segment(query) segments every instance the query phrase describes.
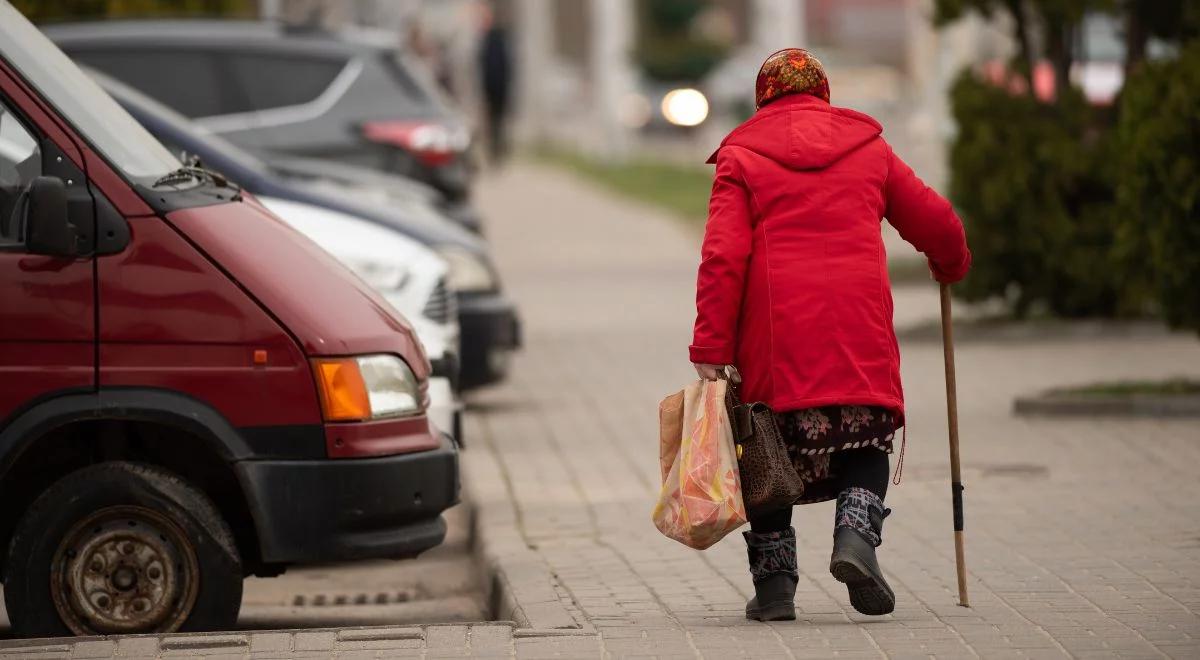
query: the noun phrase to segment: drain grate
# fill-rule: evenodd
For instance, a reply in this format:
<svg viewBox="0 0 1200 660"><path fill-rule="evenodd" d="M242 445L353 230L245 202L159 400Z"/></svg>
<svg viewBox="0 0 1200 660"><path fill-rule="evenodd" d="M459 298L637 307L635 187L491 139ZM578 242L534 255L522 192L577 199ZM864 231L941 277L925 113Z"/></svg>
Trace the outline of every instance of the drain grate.
<svg viewBox="0 0 1200 660"><path fill-rule="evenodd" d="M298 594L293 597L292 604L295 607L359 606L372 606L398 604L410 602L420 599L421 595L415 591L397 591L393 592L380 592L368 593L364 592L346 593L321 593L308 595Z"/></svg>

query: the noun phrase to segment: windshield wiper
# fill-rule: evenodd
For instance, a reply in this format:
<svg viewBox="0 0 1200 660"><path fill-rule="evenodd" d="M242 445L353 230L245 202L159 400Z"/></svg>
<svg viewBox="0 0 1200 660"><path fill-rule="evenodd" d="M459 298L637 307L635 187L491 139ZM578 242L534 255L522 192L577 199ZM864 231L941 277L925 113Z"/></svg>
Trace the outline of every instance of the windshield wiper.
<svg viewBox="0 0 1200 660"><path fill-rule="evenodd" d="M153 184L153 188L162 185L172 185L193 180L211 180L214 185L221 188L234 188L235 198L240 192L240 187L233 185L223 174L198 166L183 166L160 177Z"/></svg>

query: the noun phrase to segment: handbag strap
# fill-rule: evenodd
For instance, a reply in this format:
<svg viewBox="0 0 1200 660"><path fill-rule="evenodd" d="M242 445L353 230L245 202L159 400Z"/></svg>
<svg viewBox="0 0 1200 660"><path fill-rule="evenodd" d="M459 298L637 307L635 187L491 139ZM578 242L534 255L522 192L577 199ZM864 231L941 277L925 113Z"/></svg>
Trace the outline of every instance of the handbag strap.
<svg viewBox="0 0 1200 660"><path fill-rule="evenodd" d="M740 387L742 383L742 379L740 373L734 365L726 365L722 370L718 372L718 377L728 382L727 390L731 395L734 405L742 405L740 394Z"/></svg>
<svg viewBox="0 0 1200 660"><path fill-rule="evenodd" d="M740 396L740 387L742 380L739 372L734 365L727 365L722 371L718 372L718 376L727 382L727 407L734 436L735 443L740 444L753 437L754 432L751 406L742 403Z"/></svg>

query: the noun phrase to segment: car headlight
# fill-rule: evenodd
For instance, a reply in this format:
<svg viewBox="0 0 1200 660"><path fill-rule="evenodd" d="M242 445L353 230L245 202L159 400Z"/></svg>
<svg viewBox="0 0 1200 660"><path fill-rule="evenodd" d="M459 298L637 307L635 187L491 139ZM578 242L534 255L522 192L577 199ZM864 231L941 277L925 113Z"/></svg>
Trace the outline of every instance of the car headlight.
<svg viewBox="0 0 1200 660"><path fill-rule="evenodd" d="M313 360L313 367L318 385L322 408L326 421L364 421L418 414L423 411L419 383L409 366L399 357L382 354L342 358L321 358Z"/></svg>
<svg viewBox="0 0 1200 660"><path fill-rule="evenodd" d="M442 246L437 249L438 253L448 264L447 284L454 291L480 291L491 290L496 287L496 280L490 266L478 256L470 251L456 246Z"/></svg>
<svg viewBox="0 0 1200 660"><path fill-rule="evenodd" d="M407 284L410 277L410 271L401 264L369 259L347 259L343 262L357 275L371 287L377 291L383 292L400 290Z"/></svg>

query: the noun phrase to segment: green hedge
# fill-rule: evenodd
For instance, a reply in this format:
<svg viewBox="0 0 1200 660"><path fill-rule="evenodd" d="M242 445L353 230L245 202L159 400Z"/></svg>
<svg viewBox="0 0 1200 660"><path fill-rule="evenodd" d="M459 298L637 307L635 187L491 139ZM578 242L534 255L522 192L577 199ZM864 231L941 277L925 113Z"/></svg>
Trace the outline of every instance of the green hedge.
<svg viewBox="0 0 1200 660"><path fill-rule="evenodd" d="M1064 317L1161 315L1174 326L1200 330L1200 41L1183 47L1178 58L1142 64L1129 79L1114 110L1090 107L1075 89L1051 105L1025 95L1015 95L963 73L953 86L951 102L959 133L950 153L950 196L964 219L975 258L973 270L956 292L970 301L1003 296L1019 317L1039 308Z"/></svg>
<svg viewBox="0 0 1200 660"><path fill-rule="evenodd" d="M1155 297L1168 321L1174 325L1200 330L1200 41L1184 47L1177 60L1144 64L1127 83L1122 94L1117 132L1122 161L1117 188L1119 204L1118 255L1126 273L1148 283L1147 294Z"/></svg>
<svg viewBox="0 0 1200 660"><path fill-rule="evenodd" d="M1127 297L1123 280L1104 266L1112 260L1115 211L1113 143L1098 126L1098 114L1074 89L1054 104L1045 104L1028 95L1015 95L963 73L951 88L951 106L960 132L950 152L950 196L964 218L975 259L971 275L956 290L970 301L999 296L1007 298L1016 314L1023 315L1039 307L1061 316L1115 315L1139 311Z"/></svg>

